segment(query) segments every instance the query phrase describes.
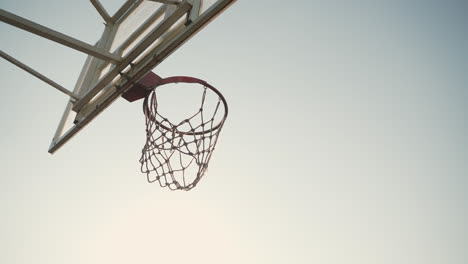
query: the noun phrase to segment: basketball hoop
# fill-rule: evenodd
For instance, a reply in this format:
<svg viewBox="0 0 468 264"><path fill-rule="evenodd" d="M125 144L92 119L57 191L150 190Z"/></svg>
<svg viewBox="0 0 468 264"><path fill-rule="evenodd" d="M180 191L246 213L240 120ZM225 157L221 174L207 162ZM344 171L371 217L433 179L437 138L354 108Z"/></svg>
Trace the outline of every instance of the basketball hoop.
<svg viewBox="0 0 468 264"><path fill-rule="evenodd" d="M196 186L205 173L228 113L227 103L223 95L215 88L206 82L197 78L180 76L162 79L152 73L153 76L147 76L128 93L124 94L124 98L129 98L138 93L138 97L131 100L138 100L144 95L143 88L147 91L144 99L143 106L146 122L146 143L143 148L140 160L142 173L146 173L149 182L158 181L162 187L168 187L172 190L189 190ZM197 112L180 121L170 120L159 111L158 92L161 87L167 84L175 84L182 83L201 87L202 91ZM212 109L207 109L206 99L208 95L216 100L212 105ZM154 85L149 85L151 78Z"/></svg>

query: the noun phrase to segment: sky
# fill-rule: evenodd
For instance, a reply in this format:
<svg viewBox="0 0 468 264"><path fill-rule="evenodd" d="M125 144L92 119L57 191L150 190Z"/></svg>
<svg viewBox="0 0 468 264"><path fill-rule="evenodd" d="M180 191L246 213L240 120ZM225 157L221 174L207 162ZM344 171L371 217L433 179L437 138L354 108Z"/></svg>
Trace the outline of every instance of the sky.
<svg viewBox="0 0 468 264"><path fill-rule="evenodd" d="M145 139L144 117L141 111L141 102L130 104L123 100L117 101L53 156L47 150L67 100L65 96L4 60L0 61L2 95L0 99L1 145L0 160L0 263L268 263L373 264L377 263L438 264L462 264L468 262L468 131L466 102L468 98L468 4L465 0L321 1L240 0L153 71L162 76L187 75L204 79L219 89L228 101L230 111L207 173L191 192L174 192L147 182L138 162ZM5 24L0 24L1 49L66 87L73 87L86 57L80 53ZM26 1L0 0L1 8L89 43L95 43L104 28L100 17L89 1ZM101 0L112 14L122 1Z"/></svg>

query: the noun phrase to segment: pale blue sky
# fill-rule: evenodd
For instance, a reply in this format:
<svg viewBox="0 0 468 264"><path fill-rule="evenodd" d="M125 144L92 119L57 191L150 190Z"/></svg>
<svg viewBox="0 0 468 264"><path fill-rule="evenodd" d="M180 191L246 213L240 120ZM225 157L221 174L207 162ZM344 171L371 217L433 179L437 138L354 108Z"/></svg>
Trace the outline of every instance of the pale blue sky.
<svg viewBox="0 0 468 264"><path fill-rule="evenodd" d="M140 103L130 104L123 100L117 102L56 154L50 156L46 151L67 100L64 96L5 61L0 62L1 85L4 91L0 101L1 145L0 160L0 263L268 263L373 264L377 263L438 264L463 264L468 262L468 161L467 157L468 41L468 4L465 0L439 1L256 1L240 0L155 70L160 76L189 75L205 79L222 91L229 103L230 113L206 175L192 192L173 192L148 183L139 170L140 151L145 139L144 120ZM73 87L85 57L79 53L1 23L1 49L32 66L66 87ZM1 0L1 8L91 43L95 43L103 28L99 16L88 1L25 1ZM114 11L122 1L103 1L104 5Z"/></svg>

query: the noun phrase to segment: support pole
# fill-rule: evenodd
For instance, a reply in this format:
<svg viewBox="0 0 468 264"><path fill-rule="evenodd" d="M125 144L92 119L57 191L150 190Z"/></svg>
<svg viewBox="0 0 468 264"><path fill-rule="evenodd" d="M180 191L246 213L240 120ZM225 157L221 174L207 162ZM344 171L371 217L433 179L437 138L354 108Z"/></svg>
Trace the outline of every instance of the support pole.
<svg viewBox="0 0 468 264"><path fill-rule="evenodd" d="M115 23L120 23L119 19L120 20L125 17L125 14L132 10L132 7L136 7L137 5L143 1L144 0L127 0L121 7L112 17L113 21L117 22Z"/></svg>
<svg viewBox="0 0 468 264"><path fill-rule="evenodd" d="M50 85L65 94L69 96L74 100L79 100L79 99L75 94L43 75L19 61L0 50L0 56L18 67L29 73L39 79Z"/></svg>
<svg viewBox="0 0 468 264"><path fill-rule="evenodd" d="M177 5L181 4L183 2L176 0L148 0L150 1L162 3L164 4Z"/></svg>
<svg viewBox="0 0 468 264"><path fill-rule="evenodd" d="M100 2L97 0L90 0L93 5L104 20L107 24L113 24L114 22L112 18L107 12Z"/></svg>
<svg viewBox="0 0 468 264"><path fill-rule="evenodd" d="M69 36L53 30L49 28L43 26L21 17L8 12L0 8L0 21L4 22L11 25L48 39L61 44L85 53L103 60L113 62L111 63L118 64L122 58L105 50L99 49L94 46L73 38Z"/></svg>

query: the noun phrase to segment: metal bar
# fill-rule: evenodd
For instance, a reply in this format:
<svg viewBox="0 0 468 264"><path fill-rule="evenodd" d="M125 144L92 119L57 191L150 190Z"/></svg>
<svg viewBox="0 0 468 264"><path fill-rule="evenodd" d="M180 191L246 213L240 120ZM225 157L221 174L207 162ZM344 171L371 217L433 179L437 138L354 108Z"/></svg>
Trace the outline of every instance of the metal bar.
<svg viewBox="0 0 468 264"><path fill-rule="evenodd" d="M123 58L122 62L116 65L112 71L107 74L85 95L74 105L73 109L76 113L82 108L99 92L119 74L123 70L157 39L163 34L175 23L185 14L190 10L191 6L187 1L184 1L171 16L162 21L160 25L156 28L146 37L134 48Z"/></svg>
<svg viewBox="0 0 468 264"><path fill-rule="evenodd" d="M65 94L69 96L75 100L76 100L80 99L76 95L62 86L38 72L21 62L10 56L4 52L0 50L0 56L6 60L10 62L20 68L53 87Z"/></svg>
<svg viewBox="0 0 468 264"><path fill-rule="evenodd" d="M146 30L147 30L150 25L155 22L158 18L162 16L167 7L166 6L162 6L151 16L138 28L117 48L117 50L120 54L126 49Z"/></svg>
<svg viewBox="0 0 468 264"><path fill-rule="evenodd" d="M50 148L56 144L57 140L61 139L62 135L69 118L70 118L70 113L72 113L72 111L71 109L73 105L73 103L70 99L67 103L67 104L63 113L58 126L55 133L50 146L48 147Z"/></svg>
<svg viewBox="0 0 468 264"><path fill-rule="evenodd" d="M120 62L123 59L119 56L104 50L96 48L96 47L51 29L38 24L29 20L25 19L21 17L8 12L0 8L0 21L4 22L11 25L27 31L45 38L69 47L88 54L106 61L109 61L116 64Z"/></svg>
<svg viewBox="0 0 468 264"><path fill-rule="evenodd" d="M114 23L114 21L111 16L110 16L102 5L98 0L90 0L93 5L101 16L105 21L105 22L110 24Z"/></svg>
<svg viewBox="0 0 468 264"><path fill-rule="evenodd" d="M149 0L149 1L162 3L164 4L177 5L181 4L181 1L175 0Z"/></svg>
<svg viewBox="0 0 468 264"><path fill-rule="evenodd" d="M189 15L189 19L188 23L192 23L195 20L200 16L201 2L201 0L192 0L192 8Z"/></svg>
<svg viewBox="0 0 468 264"><path fill-rule="evenodd" d="M120 25L121 24L138 8L142 4L144 0L137 0L119 19L120 20L116 20L116 23Z"/></svg>
<svg viewBox="0 0 468 264"><path fill-rule="evenodd" d="M127 0L112 17L113 21L117 22L131 9L134 4L137 4L137 2L143 2L140 0Z"/></svg>

